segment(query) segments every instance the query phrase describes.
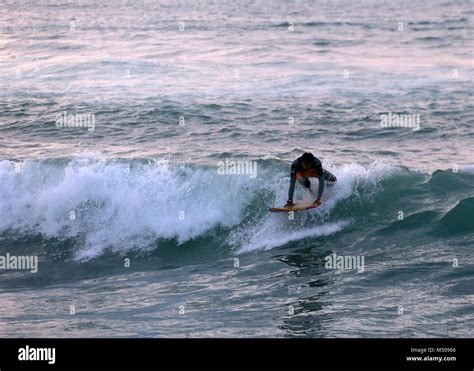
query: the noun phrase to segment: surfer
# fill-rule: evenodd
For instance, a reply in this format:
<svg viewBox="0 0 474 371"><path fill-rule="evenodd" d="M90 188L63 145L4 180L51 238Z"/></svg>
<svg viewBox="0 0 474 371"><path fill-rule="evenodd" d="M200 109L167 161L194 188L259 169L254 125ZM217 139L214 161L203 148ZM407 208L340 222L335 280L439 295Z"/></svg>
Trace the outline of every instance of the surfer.
<svg viewBox="0 0 474 371"><path fill-rule="evenodd" d="M336 182L337 178L327 170L323 169L321 161L311 153L305 153L292 163L291 168L290 183L288 196L288 200L285 207L294 206L293 197L296 180L298 180L302 186L309 190L312 195L313 193L310 188L311 184L309 177L318 177L319 185L317 197L313 204L317 206L321 205L321 199L324 189L325 181L332 183Z"/></svg>

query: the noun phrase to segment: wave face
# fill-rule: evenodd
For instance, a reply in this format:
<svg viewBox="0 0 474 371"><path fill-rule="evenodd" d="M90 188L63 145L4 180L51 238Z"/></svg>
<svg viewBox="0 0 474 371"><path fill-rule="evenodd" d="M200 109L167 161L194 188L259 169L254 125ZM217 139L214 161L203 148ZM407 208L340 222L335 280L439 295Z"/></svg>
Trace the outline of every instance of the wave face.
<svg viewBox="0 0 474 371"><path fill-rule="evenodd" d="M321 207L311 212L297 213L290 220L287 214L270 214L266 208L285 203L288 184L287 165L277 160L261 160L257 163L258 175L220 175L216 168L201 166L179 166L166 159L156 160L108 160L86 157L78 158L20 162L0 161L1 190L0 217L0 233L3 243L10 246L30 240L33 249L41 248L40 240L53 246L66 241L72 258L79 261L98 257L107 252L124 254L130 251L160 251L160 247L190 245L201 238L206 238L213 249L227 248L235 254L293 244L305 239L342 233L347 229L368 233L375 229L381 233L417 228L427 234L468 235L474 232L468 216L473 214L472 173L439 171L429 176L377 163L367 168L354 164L332 169L339 179L335 186L326 188ZM448 192L451 198L460 195L459 200L450 205L443 203ZM397 218L397 210L405 210L406 217L403 221ZM297 197L308 198L297 186ZM410 212L417 207L423 209Z"/></svg>

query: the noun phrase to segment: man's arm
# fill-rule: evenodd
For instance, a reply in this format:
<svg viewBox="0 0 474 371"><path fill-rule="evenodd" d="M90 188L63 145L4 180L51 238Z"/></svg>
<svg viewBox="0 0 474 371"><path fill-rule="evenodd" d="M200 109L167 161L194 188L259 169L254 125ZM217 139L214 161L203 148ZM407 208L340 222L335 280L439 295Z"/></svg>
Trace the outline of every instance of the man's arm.
<svg viewBox="0 0 474 371"><path fill-rule="evenodd" d="M289 203L293 203L293 198L296 181L296 169L292 164L290 178L290 183L288 195L288 199L287 204Z"/></svg>
<svg viewBox="0 0 474 371"><path fill-rule="evenodd" d="M321 174L318 178L319 183L318 190L317 198L314 203L315 204L319 205L321 202L320 200L324 190L325 184L324 176L321 172Z"/></svg>

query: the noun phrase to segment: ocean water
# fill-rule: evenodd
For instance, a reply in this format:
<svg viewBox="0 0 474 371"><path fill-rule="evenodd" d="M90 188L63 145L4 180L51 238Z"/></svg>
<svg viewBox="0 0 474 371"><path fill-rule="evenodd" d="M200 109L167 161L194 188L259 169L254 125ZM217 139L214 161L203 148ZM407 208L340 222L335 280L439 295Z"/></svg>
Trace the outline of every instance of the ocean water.
<svg viewBox="0 0 474 371"><path fill-rule="evenodd" d="M37 256L39 271L0 269L0 337L470 337L474 331L474 228L473 3L469 1L105 1L1 1L0 9L0 256ZM334 186L326 188L320 208L292 215L268 213L268 208L286 202L290 162L306 151L312 151L339 180ZM328 257L358 258L359 269L327 266ZM384 117L413 117L410 128L383 124ZM251 165L238 174L220 172L227 160ZM298 199L309 197L297 186Z"/></svg>

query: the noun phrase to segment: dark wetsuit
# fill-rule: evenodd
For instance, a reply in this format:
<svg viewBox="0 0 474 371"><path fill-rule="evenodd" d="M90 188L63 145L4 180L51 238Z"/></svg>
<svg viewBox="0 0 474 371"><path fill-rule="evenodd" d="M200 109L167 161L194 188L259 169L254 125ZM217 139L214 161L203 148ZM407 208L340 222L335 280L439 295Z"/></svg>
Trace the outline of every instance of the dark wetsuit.
<svg viewBox="0 0 474 371"><path fill-rule="evenodd" d="M321 162L316 156L314 160L310 167L311 168L315 168L320 176L318 177L319 185L317 199L321 198L324 190L325 180L332 183L337 181L336 177L328 171L323 169ZM297 172L301 172L305 171L302 165L302 157L298 157L292 164L291 167L290 184L288 196L288 202L292 202L297 176ZM302 177L298 180L304 187L309 189L311 184L308 178Z"/></svg>

